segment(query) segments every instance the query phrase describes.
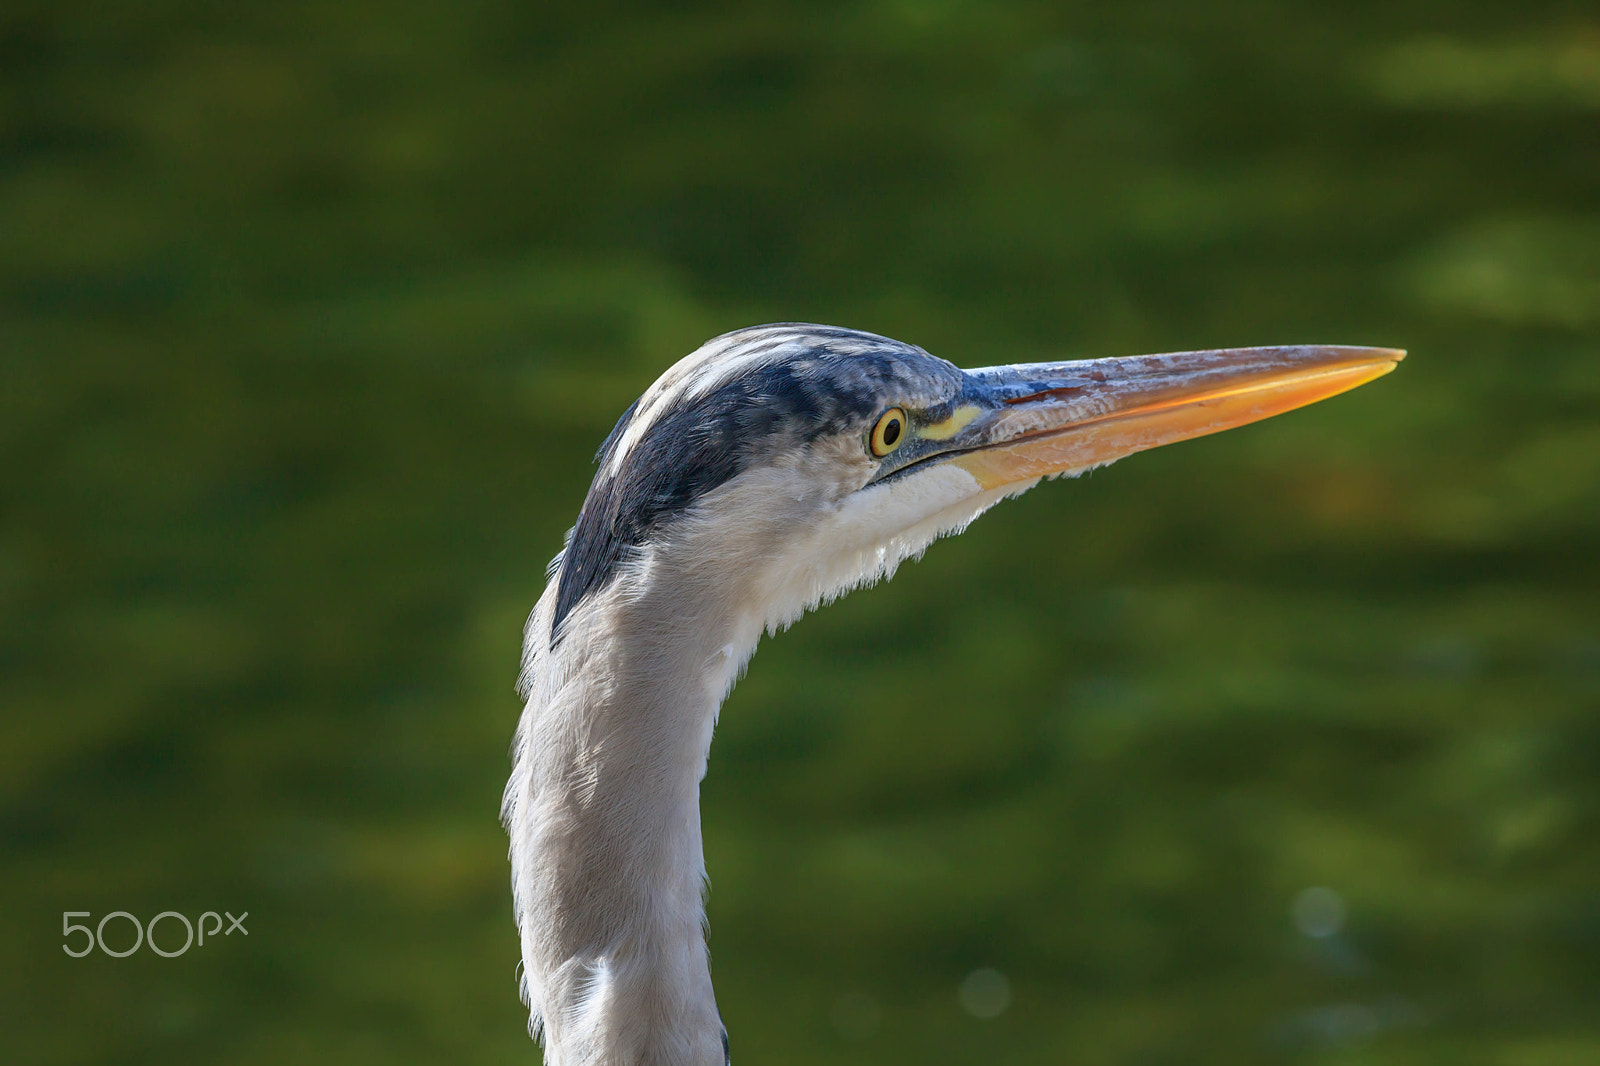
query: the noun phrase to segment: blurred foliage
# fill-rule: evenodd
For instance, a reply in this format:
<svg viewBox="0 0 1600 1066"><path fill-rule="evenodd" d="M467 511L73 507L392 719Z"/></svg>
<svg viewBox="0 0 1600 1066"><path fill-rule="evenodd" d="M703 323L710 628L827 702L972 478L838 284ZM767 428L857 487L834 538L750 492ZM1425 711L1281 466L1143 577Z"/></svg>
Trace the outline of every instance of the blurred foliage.
<svg viewBox="0 0 1600 1066"><path fill-rule="evenodd" d="M1413 358L1381 384L1276 422L1154 453L1008 504L880 589L854 595L765 644L725 709L704 796L716 978L737 1062L1572 1065L1600 1060L1600 89L1600 19L1583 3L974 3L969 0L581 5L12 1L0 13L0 907L0 1010L10 1062L529 1063L497 805L514 720L518 631L588 484L591 453L623 407L667 365L712 334L765 319L838 322L905 338L963 364L1302 340L1408 346ZM249 911L248 930L173 959L62 955L60 912Z"/></svg>

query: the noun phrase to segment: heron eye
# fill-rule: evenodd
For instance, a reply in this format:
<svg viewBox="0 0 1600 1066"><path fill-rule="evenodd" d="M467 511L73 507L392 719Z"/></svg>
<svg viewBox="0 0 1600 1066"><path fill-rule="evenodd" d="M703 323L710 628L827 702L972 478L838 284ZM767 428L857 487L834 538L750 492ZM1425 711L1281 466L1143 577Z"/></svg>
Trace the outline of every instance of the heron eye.
<svg viewBox="0 0 1600 1066"><path fill-rule="evenodd" d="M880 417L872 432L870 443L872 452L875 456L882 457L893 451L903 442L906 435L907 417L901 408L890 408Z"/></svg>

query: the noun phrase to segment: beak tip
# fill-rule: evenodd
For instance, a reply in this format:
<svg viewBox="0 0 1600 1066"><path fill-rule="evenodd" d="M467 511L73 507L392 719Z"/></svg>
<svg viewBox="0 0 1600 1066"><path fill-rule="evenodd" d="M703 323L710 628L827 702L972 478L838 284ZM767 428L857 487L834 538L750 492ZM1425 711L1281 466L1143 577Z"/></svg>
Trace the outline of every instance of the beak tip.
<svg viewBox="0 0 1600 1066"><path fill-rule="evenodd" d="M1408 354L1407 350L1383 346L1328 346L1313 345L1303 348L1308 354L1323 353L1325 357L1338 361L1375 361L1398 362L1404 360Z"/></svg>
<svg viewBox="0 0 1600 1066"><path fill-rule="evenodd" d="M1376 353L1383 365L1379 376L1385 375L1393 371L1407 356L1407 351L1403 349L1383 348L1385 349L1377 349Z"/></svg>

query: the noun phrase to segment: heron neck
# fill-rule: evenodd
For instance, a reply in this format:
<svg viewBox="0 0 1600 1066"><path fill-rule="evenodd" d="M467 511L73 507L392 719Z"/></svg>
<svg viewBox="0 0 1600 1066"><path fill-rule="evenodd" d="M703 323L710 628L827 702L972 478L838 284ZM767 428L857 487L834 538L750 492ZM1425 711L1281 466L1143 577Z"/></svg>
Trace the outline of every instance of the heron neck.
<svg viewBox="0 0 1600 1066"><path fill-rule="evenodd" d="M698 796L719 705L761 632L730 605L726 570L702 580L621 580L576 615L553 649L545 635L519 740L517 771L507 796L529 1000L544 1022L548 1066L597 1063L722 1064L723 1033L712 990L704 934L704 866Z"/></svg>

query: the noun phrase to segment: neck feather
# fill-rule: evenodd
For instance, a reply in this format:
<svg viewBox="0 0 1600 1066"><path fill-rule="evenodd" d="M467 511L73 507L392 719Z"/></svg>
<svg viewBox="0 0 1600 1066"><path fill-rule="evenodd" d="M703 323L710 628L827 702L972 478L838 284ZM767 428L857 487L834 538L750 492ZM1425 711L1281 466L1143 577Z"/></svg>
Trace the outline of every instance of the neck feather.
<svg viewBox="0 0 1600 1066"><path fill-rule="evenodd" d="M990 505L1033 482L982 492L962 470L942 467L869 494L857 492L869 472L856 443L808 451L795 465L757 468L710 494L700 509L642 548L604 588L590 593L564 618L558 642L550 638L558 582L552 581L528 622L522 686L528 700L518 731L502 815L510 835L515 901L523 949L525 998L543 1032L548 1066L718 1066L726 1061L725 1038L712 991L704 935L704 869L698 798L718 709L763 632L786 626L815 604L885 576L939 535L960 529Z"/></svg>
<svg viewBox="0 0 1600 1066"><path fill-rule="evenodd" d="M548 1065L720 1066L725 1060L724 1037L712 990L704 934L704 867L698 799L715 719L723 697L760 636L759 619L750 625L729 605L727 574L661 581L648 557L569 618L553 649L547 631L552 598L548 591L531 621L532 677L505 805L524 958L525 995L543 1030Z"/></svg>

